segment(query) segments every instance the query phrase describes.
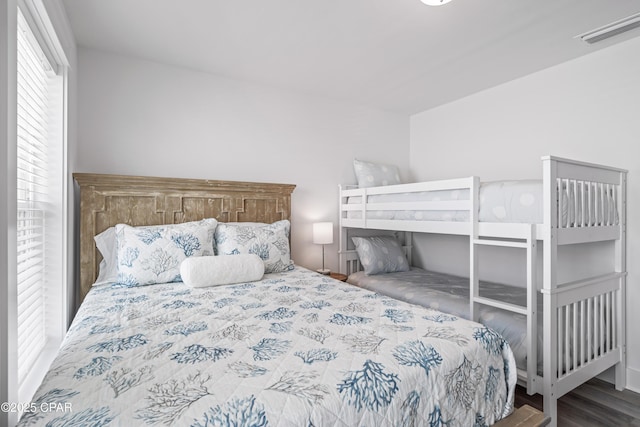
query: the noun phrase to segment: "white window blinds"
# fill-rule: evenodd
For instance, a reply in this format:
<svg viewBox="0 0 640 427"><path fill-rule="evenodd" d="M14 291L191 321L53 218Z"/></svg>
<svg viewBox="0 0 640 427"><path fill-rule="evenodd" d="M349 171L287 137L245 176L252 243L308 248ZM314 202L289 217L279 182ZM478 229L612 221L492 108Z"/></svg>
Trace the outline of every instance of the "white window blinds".
<svg viewBox="0 0 640 427"><path fill-rule="evenodd" d="M17 233L18 341L18 384L22 385L47 344L46 293L47 272L46 229L50 206L50 189L49 185L50 165L48 154L50 150L49 124L50 106L49 94L52 80L55 74L30 29L22 13L18 12L17 57L17 113L17 202L18 206Z"/></svg>

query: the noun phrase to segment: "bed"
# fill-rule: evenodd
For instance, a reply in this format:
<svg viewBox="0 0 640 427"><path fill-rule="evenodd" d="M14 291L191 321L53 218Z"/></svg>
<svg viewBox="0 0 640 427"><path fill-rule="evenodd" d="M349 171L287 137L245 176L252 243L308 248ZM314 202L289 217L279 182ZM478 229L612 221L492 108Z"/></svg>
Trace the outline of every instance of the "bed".
<svg viewBox="0 0 640 427"><path fill-rule="evenodd" d="M80 191L81 305L59 352L33 400L35 411L24 413L18 425L154 425L233 426L478 425L489 425L511 414L516 380L515 362L509 344L496 332L480 324L349 285L292 264L282 239L288 237L291 185L286 185L75 174ZM143 285L143 274L128 269L145 263L143 246L133 246L126 236L133 232L140 245L173 244L183 253L210 249L210 244L197 244L174 231L186 227L203 242L212 235L213 221L216 258L241 259L231 253L242 252L252 237L276 238L264 263L263 279L210 287L194 287L171 279L170 269L146 268L158 277L166 272L169 282ZM94 237L108 232L114 225L118 262L127 264L118 274L119 281L95 284L106 261L96 247ZM273 254L283 257L271 263ZM125 279L133 274L138 281Z"/></svg>
<svg viewBox="0 0 640 427"><path fill-rule="evenodd" d="M555 425L558 398L587 380L614 366L616 389L624 389L626 382L625 340L626 234L626 170L551 156L542 159L542 179L534 181L481 183L479 177L402 184L392 167L354 161L359 185L341 186L339 195L340 237L340 269L348 275L363 270L363 265L350 240L354 230L380 230L406 233L404 251L411 262L411 233L434 233L469 236L469 276L467 280L467 318L481 321L481 314L487 310L499 310L524 319L525 330L515 334L515 341L524 336L526 366L518 372L529 393L543 394L545 413ZM526 252L526 290L518 290L520 301L484 295L480 292L478 248L485 245L520 249ZM596 242L613 242L607 256L613 271L593 277L578 277L575 281L559 283L558 270L563 260L558 254L558 246L581 245L587 250ZM538 285L538 245L542 245L542 282ZM396 282L385 291L383 286L377 286L378 292L389 293ZM520 343L512 341L513 348L519 348Z"/></svg>

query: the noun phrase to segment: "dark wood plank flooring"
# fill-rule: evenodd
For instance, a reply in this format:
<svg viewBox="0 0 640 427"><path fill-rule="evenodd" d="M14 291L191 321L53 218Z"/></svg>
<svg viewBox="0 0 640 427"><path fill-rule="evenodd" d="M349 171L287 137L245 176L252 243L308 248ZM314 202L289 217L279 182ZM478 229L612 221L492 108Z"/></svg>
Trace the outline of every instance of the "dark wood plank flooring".
<svg viewBox="0 0 640 427"><path fill-rule="evenodd" d="M614 385L599 379L592 379L559 399L558 406L558 426L565 427L597 427L601 426L620 427L629 426L640 427L640 394L627 390L620 392L615 390ZM518 386L516 391L515 406L518 407L527 404L539 410L543 410L542 395L528 396L525 388Z"/></svg>

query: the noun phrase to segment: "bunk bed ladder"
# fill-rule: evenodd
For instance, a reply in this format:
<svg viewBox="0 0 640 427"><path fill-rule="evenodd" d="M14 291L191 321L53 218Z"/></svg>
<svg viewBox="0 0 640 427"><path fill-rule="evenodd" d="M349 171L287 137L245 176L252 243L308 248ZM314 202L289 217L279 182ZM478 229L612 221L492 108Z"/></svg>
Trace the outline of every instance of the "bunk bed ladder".
<svg viewBox="0 0 640 427"><path fill-rule="evenodd" d="M537 369L537 314L537 251L536 224L522 224L522 230L513 236L507 236L489 239L477 237L471 239L471 295L470 314L472 319L482 323L479 317L479 305L485 305L520 314L526 316L527 322L527 362L526 385L528 394L539 392ZM478 272L478 254L477 247L482 245L512 248L526 249L526 270L527 302L526 307L498 300L480 296Z"/></svg>
<svg viewBox="0 0 640 427"><path fill-rule="evenodd" d="M485 305L525 315L527 320L527 366L526 381L527 391L530 395L541 391L541 386L537 372L537 334L537 255L536 224L523 224L510 228L510 231L501 236L492 235L491 239L480 237L479 232L478 216L479 196L479 179L474 177L470 190L471 197L470 210L470 319L482 323L479 317L479 305ZM527 306L521 306L480 296L478 247L484 245L526 249L526 262Z"/></svg>

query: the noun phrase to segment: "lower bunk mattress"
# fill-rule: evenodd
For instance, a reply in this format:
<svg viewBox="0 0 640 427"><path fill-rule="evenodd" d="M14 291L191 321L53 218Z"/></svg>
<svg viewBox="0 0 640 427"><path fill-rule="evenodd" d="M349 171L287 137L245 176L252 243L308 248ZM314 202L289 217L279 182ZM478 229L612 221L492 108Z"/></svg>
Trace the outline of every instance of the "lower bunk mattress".
<svg viewBox="0 0 640 427"><path fill-rule="evenodd" d="M456 316L469 319L469 279L457 276L429 271L414 267L409 271L366 276L362 271L349 275L348 282L359 287L383 294L399 300L441 311ZM481 322L500 334L509 342L515 357L518 368L526 370L527 344L526 316L487 306L481 305L479 309L479 318ZM488 282L481 282L480 289L481 296L525 307L527 303L526 289L518 287ZM538 356L538 369L542 368L542 358ZM538 350L542 349L541 333L539 336ZM539 312L542 312L542 304L539 300ZM539 316L540 323L543 316Z"/></svg>
<svg viewBox="0 0 640 427"><path fill-rule="evenodd" d="M516 377L515 361L509 345L501 335L482 325L346 284L296 266L291 272L267 274L261 281L193 290L182 282L129 288L116 285L96 286L89 292L69 330L60 351L33 400L34 404L57 402L72 405L71 413L30 412L23 415L18 425L80 425L291 426L312 426L489 425L512 412Z"/></svg>

